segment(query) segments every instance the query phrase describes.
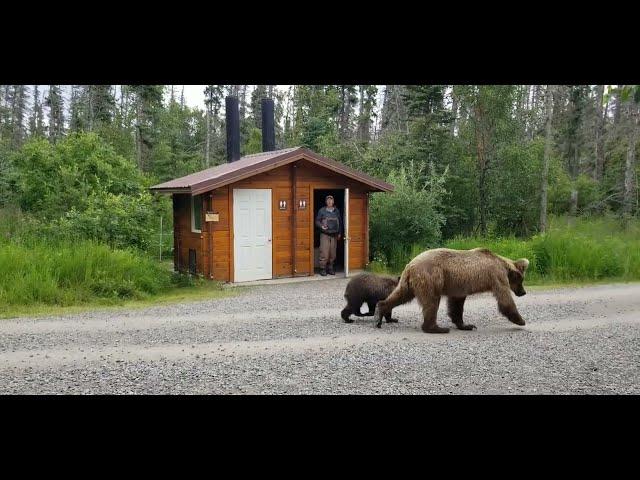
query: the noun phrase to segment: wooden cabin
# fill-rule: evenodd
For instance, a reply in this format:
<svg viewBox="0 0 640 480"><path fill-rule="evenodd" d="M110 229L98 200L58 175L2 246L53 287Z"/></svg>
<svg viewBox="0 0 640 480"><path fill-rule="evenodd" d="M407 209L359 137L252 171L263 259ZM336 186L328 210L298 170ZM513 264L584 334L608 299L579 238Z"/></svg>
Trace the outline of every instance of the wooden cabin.
<svg viewBox="0 0 640 480"><path fill-rule="evenodd" d="M321 156L306 148L296 147L248 155L234 160L231 154L227 163L154 186L151 191L173 195L174 249L174 270L202 275L206 278L228 282L241 282L266 279L313 275L318 259L319 233L315 227L315 216L330 193L344 220L344 238L338 242L336 270L348 276L351 271L364 269L369 260L369 195L374 192L390 192L393 186L335 161ZM228 151L239 150L229 146L230 130L227 126Z"/></svg>

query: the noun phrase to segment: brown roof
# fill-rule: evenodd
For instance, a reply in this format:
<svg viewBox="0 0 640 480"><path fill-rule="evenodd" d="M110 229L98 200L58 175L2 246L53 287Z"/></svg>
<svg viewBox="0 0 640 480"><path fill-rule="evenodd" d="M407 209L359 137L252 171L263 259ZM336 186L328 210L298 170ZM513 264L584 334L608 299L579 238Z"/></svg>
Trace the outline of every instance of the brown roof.
<svg viewBox="0 0 640 480"><path fill-rule="evenodd" d="M367 185L371 187L371 191L393 191L394 187L390 184L353 169L334 160L323 157L304 147L294 147L286 149L255 154L245 156L236 161L220 165L151 187L151 190L163 193L188 193L195 195L229 184L301 159L306 160Z"/></svg>

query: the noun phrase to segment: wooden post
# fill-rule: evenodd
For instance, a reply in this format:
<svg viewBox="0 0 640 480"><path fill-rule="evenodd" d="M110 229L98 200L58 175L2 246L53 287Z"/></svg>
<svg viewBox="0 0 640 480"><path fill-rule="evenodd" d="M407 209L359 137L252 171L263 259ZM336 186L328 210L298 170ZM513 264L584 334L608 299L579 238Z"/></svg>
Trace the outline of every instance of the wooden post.
<svg viewBox="0 0 640 480"><path fill-rule="evenodd" d="M365 249L364 247L365 255L364 264L365 270L369 263L369 210L370 196L370 192L365 193L365 218L364 222L365 222L364 228L365 236Z"/></svg>
<svg viewBox="0 0 640 480"><path fill-rule="evenodd" d="M296 266L296 252L297 230L297 213L298 209L297 188L296 189L297 181L297 166L295 162L291 164L292 180L292 249L292 276L296 276L297 271Z"/></svg>
<svg viewBox="0 0 640 480"><path fill-rule="evenodd" d="M174 271L180 271L180 249L179 226L178 217L177 213L178 207L178 201L176 195L172 195L173 205L173 218L174 240Z"/></svg>
<svg viewBox="0 0 640 480"><path fill-rule="evenodd" d="M213 222L207 222L208 226L207 230L209 234L209 260L210 258L209 267L209 278L212 279L214 278L213 271L214 273L214 268L213 245ZM210 200L209 204L210 206L209 211L213 212L213 190L209 196ZM206 211L205 213L205 221L206 219Z"/></svg>

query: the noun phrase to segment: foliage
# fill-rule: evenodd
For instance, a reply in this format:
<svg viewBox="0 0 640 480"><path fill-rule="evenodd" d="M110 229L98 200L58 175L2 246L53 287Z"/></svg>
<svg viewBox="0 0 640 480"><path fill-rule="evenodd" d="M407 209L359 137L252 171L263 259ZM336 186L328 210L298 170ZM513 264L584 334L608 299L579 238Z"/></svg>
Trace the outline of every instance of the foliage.
<svg viewBox="0 0 640 480"><path fill-rule="evenodd" d="M433 171L425 183L417 173L426 167L412 162L391 172L387 180L395 186L395 191L390 194L381 194L373 195L370 205L371 224L370 229L370 249L374 255L382 255L388 258L392 253L393 246L408 245L419 242L424 245L435 245L441 238L441 228L445 221L444 216L439 212L440 197L443 193L444 177L436 175Z"/></svg>
<svg viewBox="0 0 640 480"><path fill-rule="evenodd" d="M149 182L138 171L132 162L119 155L96 134L87 132L71 134L54 145L43 139L35 139L28 142L13 157L12 183L15 187L18 203L24 212L39 220L38 229L50 239L90 239L103 242L116 248L133 247L146 250L154 246L153 237L157 232L160 214L165 219L166 227L170 231L172 218L170 203L166 197L153 197L146 189Z"/></svg>
<svg viewBox="0 0 640 480"><path fill-rule="evenodd" d="M91 193L100 191L115 194L135 194L144 188L145 182L132 162L117 154L111 146L94 133L74 133L55 144L50 143L44 139L38 138L31 140L13 155L12 183L15 187L19 205L25 212L32 212L41 217L55 218L74 208L85 209Z"/></svg>
<svg viewBox="0 0 640 480"><path fill-rule="evenodd" d="M487 248L500 255L513 259L527 257L530 261L526 283L531 284L585 282L593 281L616 280L635 281L640 280L640 221L635 221L625 225L619 218L608 216L597 218L581 218L572 220L567 217L552 217L548 232L543 235L535 235L526 240L510 236L499 236L487 238L467 237L457 237L439 244L444 247L458 249ZM388 261L377 260L370 266L374 271L399 273L414 256L428 248L428 245L416 244L409 248L398 248Z"/></svg>

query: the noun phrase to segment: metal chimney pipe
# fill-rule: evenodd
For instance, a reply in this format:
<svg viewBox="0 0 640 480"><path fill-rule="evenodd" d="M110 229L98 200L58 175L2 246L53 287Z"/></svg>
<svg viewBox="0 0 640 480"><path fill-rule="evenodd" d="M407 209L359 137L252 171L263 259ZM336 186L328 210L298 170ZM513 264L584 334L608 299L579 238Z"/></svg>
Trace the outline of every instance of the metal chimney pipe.
<svg viewBox="0 0 640 480"><path fill-rule="evenodd" d="M275 150L274 103L273 99L267 98L263 98L261 102L262 116L262 150L265 152Z"/></svg>
<svg viewBox="0 0 640 480"><path fill-rule="evenodd" d="M227 152L227 162L232 162L240 159L240 129L239 106L239 101L237 97L229 96L225 98L226 112L226 130Z"/></svg>

